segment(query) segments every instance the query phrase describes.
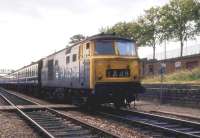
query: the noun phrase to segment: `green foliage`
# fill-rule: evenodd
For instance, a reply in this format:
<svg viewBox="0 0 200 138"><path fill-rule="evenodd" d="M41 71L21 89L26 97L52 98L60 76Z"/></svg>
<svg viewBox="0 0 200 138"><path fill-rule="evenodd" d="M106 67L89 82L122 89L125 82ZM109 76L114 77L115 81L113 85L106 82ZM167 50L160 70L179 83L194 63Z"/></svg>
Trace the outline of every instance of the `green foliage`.
<svg viewBox="0 0 200 138"><path fill-rule="evenodd" d="M116 33L116 35L133 39L140 45L138 46L149 46L153 47L154 59L155 57L155 52L156 44L161 43L164 41L171 40L176 40L180 41L181 45L181 57L182 55L183 48L184 44L184 41L187 41L189 39L194 39L196 35L200 34L200 4L199 0L171 0L169 3L161 7L153 7L145 11L145 14L142 16L136 21L128 22L120 22L111 27L102 28L100 31L106 33Z"/></svg>
<svg viewBox="0 0 200 138"><path fill-rule="evenodd" d="M195 15L194 15L196 26L195 24L196 29L196 33L199 34L200 32L200 2L197 2L196 0L197 6L196 5Z"/></svg>
<svg viewBox="0 0 200 138"><path fill-rule="evenodd" d="M156 42L159 38L160 33L159 26L160 15L159 14L159 9L158 7L156 8L153 7L151 8L150 9L145 11L145 15L141 18L139 20L139 24L140 22L143 29L143 36L145 39L145 43L143 43L143 45L154 46L156 45Z"/></svg>
<svg viewBox="0 0 200 138"><path fill-rule="evenodd" d="M68 43L73 44L74 44L81 41L82 39L83 41L86 37L85 36L81 34L76 34L78 35L75 35L70 38L70 42Z"/></svg>
<svg viewBox="0 0 200 138"><path fill-rule="evenodd" d="M200 69L199 67L191 70L184 70L178 71L174 73L165 75L164 78L164 82L167 83L175 83L173 82L178 83L200 83ZM143 82L148 83L153 83L151 82L159 83L160 81L160 76L158 75L159 76L151 77L147 77L143 79Z"/></svg>
<svg viewBox="0 0 200 138"><path fill-rule="evenodd" d="M124 37L137 41L139 40L141 32L140 34L139 30L140 32L140 27L138 23L134 22L128 22L130 23L124 22L120 22L111 27L101 28L100 31L102 33L106 33L111 34L113 33L118 36Z"/></svg>
<svg viewBox="0 0 200 138"><path fill-rule="evenodd" d="M194 25L196 23L194 22L196 18L195 14L197 13L197 2L196 2L193 0L171 0L170 3L162 7L161 14L162 12L161 24L166 32L166 33L171 34L167 37L171 39L176 39L180 41L181 45L181 51L180 55L182 56L183 55L183 51L184 41L188 40L189 39L194 39L195 33L196 35L196 29Z"/></svg>
<svg viewBox="0 0 200 138"><path fill-rule="evenodd" d="M141 34L142 41L141 46L149 46L153 47L153 59L155 59L155 53L156 43L161 42L159 41L160 39L160 31L161 33L159 26L160 19L161 17L159 13L159 9L161 9L158 7L154 7L150 8L151 9L145 11L145 15L144 16L140 18L138 22L139 22L142 29L142 36Z"/></svg>

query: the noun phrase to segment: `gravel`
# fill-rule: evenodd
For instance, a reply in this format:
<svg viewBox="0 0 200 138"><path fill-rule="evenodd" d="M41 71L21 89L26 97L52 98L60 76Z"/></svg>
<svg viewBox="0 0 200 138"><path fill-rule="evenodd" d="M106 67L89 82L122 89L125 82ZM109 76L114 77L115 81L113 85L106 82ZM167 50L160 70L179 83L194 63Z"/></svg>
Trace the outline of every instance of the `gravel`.
<svg viewBox="0 0 200 138"><path fill-rule="evenodd" d="M156 114L161 115L172 117L180 118L181 119L185 119L187 120L200 122L200 112L199 108L192 108L186 107L174 106L167 104L161 104L157 102L142 101L138 101L137 103L136 101L136 108L133 108L133 105L131 105L131 109L133 110L137 110L147 112Z"/></svg>
<svg viewBox="0 0 200 138"><path fill-rule="evenodd" d="M0 111L0 138L39 138L40 136L29 126L18 116L13 112L6 112Z"/></svg>
<svg viewBox="0 0 200 138"><path fill-rule="evenodd" d="M38 98L29 96L16 91L7 90L9 91L9 92L17 95L22 97L26 99L28 99L42 105L46 105L51 104L50 102L43 100L42 100Z"/></svg>
<svg viewBox="0 0 200 138"><path fill-rule="evenodd" d="M138 130L133 128L129 128L129 126L115 121L99 117L100 116L90 115L81 112L75 111L59 111L61 112L68 116L81 120L81 121L89 123L89 124L97 127L111 132L114 133L120 137L125 138L149 138L150 136L144 134Z"/></svg>
<svg viewBox="0 0 200 138"><path fill-rule="evenodd" d="M0 95L0 106L5 106L9 105Z"/></svg>

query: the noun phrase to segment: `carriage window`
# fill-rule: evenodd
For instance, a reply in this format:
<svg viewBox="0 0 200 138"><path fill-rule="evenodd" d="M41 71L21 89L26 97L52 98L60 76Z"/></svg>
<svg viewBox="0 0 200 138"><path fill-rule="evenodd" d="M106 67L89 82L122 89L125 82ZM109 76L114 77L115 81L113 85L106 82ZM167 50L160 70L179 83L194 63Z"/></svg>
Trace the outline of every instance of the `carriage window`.
<svg viewBox="0 0 200 138"><path fill-rule="evenodd" d="M77 54L73 54L72 60L73 60L74 63L77 59Z"/></svg>
<svg viewBox="0 0 200 138"><path fill-rule="evenodd" d="M58 60L55 60L55 66L58 66Z"/></svg>
<svg viewBox="0 0 200 138"><path fill-rule="evenodd" d="M70 63L70 56L67 56L66 59L66 64Z"/></svg>
<svg viewBox="0 0 200 138"><path fill-rule="evenodd" d="M114 47L113 46L113 42L110 40L100 40L96 42L96 45L95 54L110 55L114 55L115 53Z"/></svg>

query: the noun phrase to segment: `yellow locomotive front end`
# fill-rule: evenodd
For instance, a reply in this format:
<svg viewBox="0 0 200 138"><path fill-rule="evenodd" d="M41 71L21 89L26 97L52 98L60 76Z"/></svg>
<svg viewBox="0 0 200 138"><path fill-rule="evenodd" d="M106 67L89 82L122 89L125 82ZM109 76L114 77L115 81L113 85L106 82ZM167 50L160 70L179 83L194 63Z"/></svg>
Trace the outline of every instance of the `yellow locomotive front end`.
<svg viewBox="0 0 200 138"><path fill-rule="evenodd" d="M94 98L95 102L102 103L114 103L119 106L129 103L135 99L135 97L138 93L144 91L140 83L140 72L139 59L137 53L136 46L134 42L128 39L117 37L101 37L94 40L93 43L94 44L90 61L90 86L93 90Z"/></svg>

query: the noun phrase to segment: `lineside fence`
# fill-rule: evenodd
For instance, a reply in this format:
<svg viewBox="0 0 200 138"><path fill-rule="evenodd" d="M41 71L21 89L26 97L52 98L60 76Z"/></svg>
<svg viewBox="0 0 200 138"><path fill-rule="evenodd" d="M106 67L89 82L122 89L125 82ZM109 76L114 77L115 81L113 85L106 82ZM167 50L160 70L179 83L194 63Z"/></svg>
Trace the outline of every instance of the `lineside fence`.
<svg viewBox="0 0 200 138"><path fill-rule="evenodd" d="M161 85L159 84L154 85L148 84L150 85L146 84L148 85L144 85L146 89L146 92L139 95L139 99L147 101L161 102L159 103L164 104L168 104L181 106L188 107L200 108L200 86L181 84L164 84L161 89Z"/></svg>
<svg viewBox="0 0 200 138"><path fill-rule="evenodd" d="M174 49L176 50L172 50L166 51L166 53L164 52L156 53L156 55L155 55L157 60L160 60L172 58L180 57L180 49ZM193 55L198 54L200 54L200 44L196 44L198 45L184 46L183 51L183 56ZM149 55L148 54L147 59L153 59L153 54Z"/></svg>

